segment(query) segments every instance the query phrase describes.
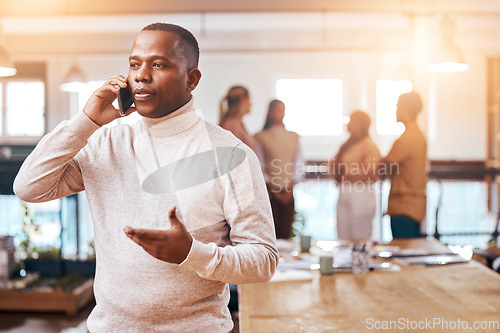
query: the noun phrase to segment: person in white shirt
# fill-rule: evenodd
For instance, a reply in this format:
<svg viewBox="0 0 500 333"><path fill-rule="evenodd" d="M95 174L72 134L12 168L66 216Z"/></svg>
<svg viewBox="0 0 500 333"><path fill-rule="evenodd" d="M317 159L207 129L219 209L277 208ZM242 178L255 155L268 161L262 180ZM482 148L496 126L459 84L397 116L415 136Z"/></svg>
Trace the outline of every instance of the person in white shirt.
<svg viewBox="0 0 500 333"><path fill-rule="evenodd" d="M370 239L372 234L372 221L376 212L376 198L374 184L378 179L377 174L377 165L380 159L379 150L369 136L369 131L371 120L368 114L362 111L354 111L350 116L350 120L347 127L351 137L344 143L329 164L330 175L337 181L339 188L339 196L337 204L337 233L339 239Z"/></svg>

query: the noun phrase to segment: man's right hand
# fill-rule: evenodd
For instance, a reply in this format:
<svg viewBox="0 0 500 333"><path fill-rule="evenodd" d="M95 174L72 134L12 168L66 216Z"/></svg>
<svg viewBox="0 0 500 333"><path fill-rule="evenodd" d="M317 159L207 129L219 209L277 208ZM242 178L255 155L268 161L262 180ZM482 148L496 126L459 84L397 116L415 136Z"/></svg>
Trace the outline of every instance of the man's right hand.
<svg viewBox="0 0 500 333"><path fill-rule="evenodd" d="M94 92L87 102L83 110L88 117L95 123L100 126L107 124L116 119L121 117L118 111L112 104L117 97L120 88L124 88L127 87L127 79L120 75L109 79L98 89ZM126 115L136 111L135 107L131 107L127 112Z"/></svg>

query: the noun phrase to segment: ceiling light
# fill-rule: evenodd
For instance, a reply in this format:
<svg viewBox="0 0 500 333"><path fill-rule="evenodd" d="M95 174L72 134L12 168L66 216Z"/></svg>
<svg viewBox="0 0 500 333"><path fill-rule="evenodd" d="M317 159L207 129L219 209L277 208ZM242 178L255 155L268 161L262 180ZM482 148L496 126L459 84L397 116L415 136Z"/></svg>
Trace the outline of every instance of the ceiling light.
<svg viewBox="0 0 500 333"><path fill-rule="evenodd" d="M5 48L3 45L4 37L2 30L2 28L0 25L0 77L12 76L16 74L18 72L17 71L13 63L9 53Z"/></svg>
<svg viewBox="0 0 500 333"><path fill-rule="evenodd" d="M457 72L466 71L470 68L465 62L463 54L453 40L455 33L455 22L445 15L440 24L441 42L434 50L431 57L431 62L429 66L429 70L437 72Z"/></svg>
<svg viewBox="0 0 500 333"><path fill-rule="evenodd" d="M60 90L68 92L78 92L87 81L86 76L83 72L80 67L74 64L69 70L60 86Z"/></svg>

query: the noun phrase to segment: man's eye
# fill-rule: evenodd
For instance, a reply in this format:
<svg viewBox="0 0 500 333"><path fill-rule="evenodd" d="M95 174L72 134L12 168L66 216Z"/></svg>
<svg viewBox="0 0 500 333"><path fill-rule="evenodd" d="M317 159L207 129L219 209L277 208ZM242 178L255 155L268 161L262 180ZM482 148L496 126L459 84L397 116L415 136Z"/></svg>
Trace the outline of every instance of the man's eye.
<svg viewBox="0 0 500 333"><path fill-rule="evenodd" d="M139 64L135 63L130 63L130 68L138 68L139 66Z"/></svg>
<svg viewBox="0 0 500 333"><path fill-rule="evenodd" d="M155 63L154 62L153 67L158 68L164 67L164 65L160 63Z"/></svg>

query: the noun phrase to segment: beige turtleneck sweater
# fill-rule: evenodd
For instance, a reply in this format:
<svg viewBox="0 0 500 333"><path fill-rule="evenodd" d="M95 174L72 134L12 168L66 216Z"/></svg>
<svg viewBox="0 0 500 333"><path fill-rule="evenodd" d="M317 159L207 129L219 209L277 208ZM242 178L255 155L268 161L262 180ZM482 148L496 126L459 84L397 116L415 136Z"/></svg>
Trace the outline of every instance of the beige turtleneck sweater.
<svg viewBox="0 0 500 333"><path fill-rule="evenodd" d="M229 298L228 282L233 284L264 282L271 278L278 262L273 221L265 185L258 160L253 152L228 132L201 119L194 110L192 100L178 110L160 119L142 118L137 124L100 128L81 112L69 121L64 121L42 139L24 163L14 183L14 191L21 199L31 202L41 202L63 197L85 190L89 202L94 225L96 253L96 269L94 292L97 304L88 318L88 329L92 332L229 332L233 326L227 306ZM179 219L184 224L194 239L189 255L180 265L163 262L151 256L126 236L122 229L127 225L138 228L169 229L168 210L176 205Z"/></svg>

